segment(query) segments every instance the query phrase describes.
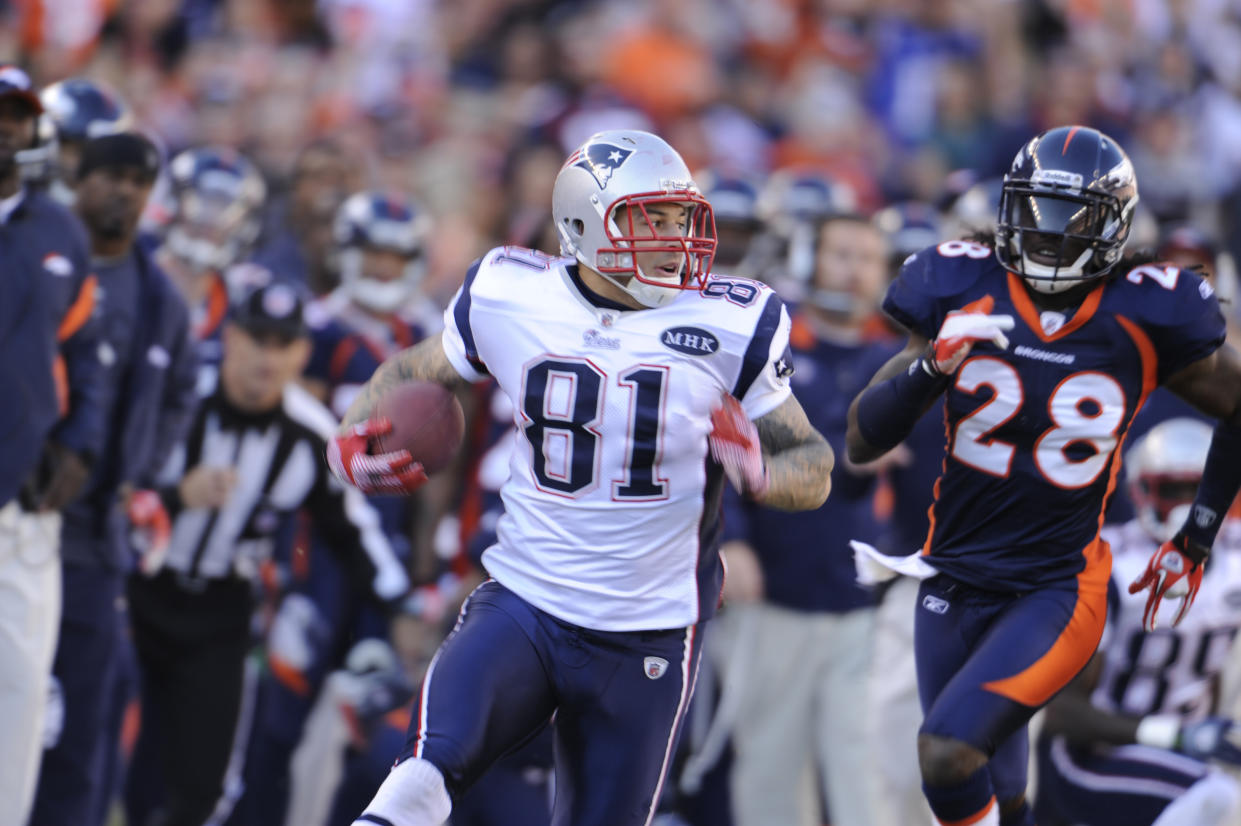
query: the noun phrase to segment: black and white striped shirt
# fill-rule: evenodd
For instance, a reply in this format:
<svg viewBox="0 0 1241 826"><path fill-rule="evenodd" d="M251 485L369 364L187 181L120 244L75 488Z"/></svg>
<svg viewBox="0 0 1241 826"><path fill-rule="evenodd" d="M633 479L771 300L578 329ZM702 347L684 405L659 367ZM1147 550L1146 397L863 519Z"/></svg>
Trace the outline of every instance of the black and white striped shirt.
<svg viewBox="0 0 1241 826"><path fill-rule="evenodd" d="M295 383L285 388L282 404L270 412L255 414L240 411L228 402L219 386L204 398L183 443L174 450L160 476L161 490L173 521L172 537L163 565L194 581L232 577L253 578L262 562L270 557L285 520L304 506L316 527L380 600L391 601L403 596L409 585L408 575L382 530L378 514L358 490L341 485L329 472L324 455L336 423L325 407ZM238 478L229 501L221 508L182 508L175 486L188 471L200 465L234 468Z"/></svg>

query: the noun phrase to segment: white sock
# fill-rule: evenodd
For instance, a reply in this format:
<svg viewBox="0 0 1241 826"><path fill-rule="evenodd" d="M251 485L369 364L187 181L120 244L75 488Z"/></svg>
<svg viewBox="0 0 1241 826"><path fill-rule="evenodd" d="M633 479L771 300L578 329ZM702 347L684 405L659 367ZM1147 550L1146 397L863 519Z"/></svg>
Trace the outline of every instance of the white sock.
<svg viewBox="0 0 1241 826"><path fill-rule="evenodd" d="M411 758L395 766L381 785L364 813L388 819L394 826L442 826L451 812L451 801L444 784L442 774L431 762L417 758ZM374 821L356 820L354 826L374 826Z"/></svg>

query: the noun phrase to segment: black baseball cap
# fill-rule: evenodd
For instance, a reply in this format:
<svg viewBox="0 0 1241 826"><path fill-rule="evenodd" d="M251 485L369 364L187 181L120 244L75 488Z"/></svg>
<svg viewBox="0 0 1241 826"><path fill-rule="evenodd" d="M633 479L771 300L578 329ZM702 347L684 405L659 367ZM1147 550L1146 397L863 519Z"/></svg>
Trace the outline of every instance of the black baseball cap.
<svg viewBox="0 0 1241 826"><path fill-rule="evenodd" d="M26 72L19 67L9 64L0 64L0 98L13 96L22 99L32 110L33 114L37 115L43 113L44 109L40 99L34 91L30 78Z"/></svg>
<svg viewBox="0 0 1241 826"><path fill-rule="evenodd" d="M139 169L148 180L156 180L160 167L160 157L158 149L146 136L136 132L119 132L89 139L82 147L77 173L78 179L83 179L95 170L122 167Z"/></svg>
<svg viewBox="0 0 1241 826"><path fill-rule="evenodd" d="M286 282L273 280L269 283L254 288L232 307L231 321L254 336L273 335L289 341L309 335L304 315L305 302L301 291L296 286Z"/></svg>

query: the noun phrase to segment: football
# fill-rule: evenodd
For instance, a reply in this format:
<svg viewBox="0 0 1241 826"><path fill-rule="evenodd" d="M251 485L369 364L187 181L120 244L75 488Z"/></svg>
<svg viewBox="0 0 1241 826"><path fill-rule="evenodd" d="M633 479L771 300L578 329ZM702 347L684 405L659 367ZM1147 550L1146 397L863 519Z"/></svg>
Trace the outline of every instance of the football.
<svg viewBox="0 0 1241 826"><path fill-rule="evenodd" d="M377 438L379 453L406 449L430 476L448 466L463 440L464 416L461 405L453 394L441 385L433 382L415 381L396 386L381 397L373 412L375 416L386 418L392 423L392 431Z"/></svg>

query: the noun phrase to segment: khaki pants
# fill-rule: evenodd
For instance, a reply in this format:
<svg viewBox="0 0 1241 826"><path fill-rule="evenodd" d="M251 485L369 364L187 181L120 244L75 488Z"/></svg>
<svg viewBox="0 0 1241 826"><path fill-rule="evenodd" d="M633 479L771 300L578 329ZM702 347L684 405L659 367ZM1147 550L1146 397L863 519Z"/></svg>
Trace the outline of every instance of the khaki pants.
<svg viewBox="0 0 1241 826"><path fill-rule="evenodd" d="M920 580L900 575L885 594L877 614L874 653L870 678L874 740L877 762L877 780L882 810L876 822L883 825L928 824L935 822L921 790L921 778L917 752L917 736L923 717L918 694L914 646L914 620Z"/></svg>
<svg viewBox="0 0 1241 826"><path fill-rule="evenodd" d="M0 826L25 826L36 787L43 746L43 728L61 612L61 572L59 556L60 513L28 514L12 502L0 509L0 802Z"/></svg>
<svg viewBox="0 0 1241 826"><path fill-rule="evenodd" d="M763 604L735 606L719 619L707 644L717 658L720 674L742 674L739 685L724 685L723 692L741 691L740 708L731 732L735 757L731 777L734 820L737 826L818 826L826 820L820 813L818 788L824 789L833 826L876 826L875 766L870 751L868 683L875 610L861 609L844 614L804 613ZM742 657L745 669L728 669L733 657ZM753 623L750 629L738 629L743 623Z"/></svg>

